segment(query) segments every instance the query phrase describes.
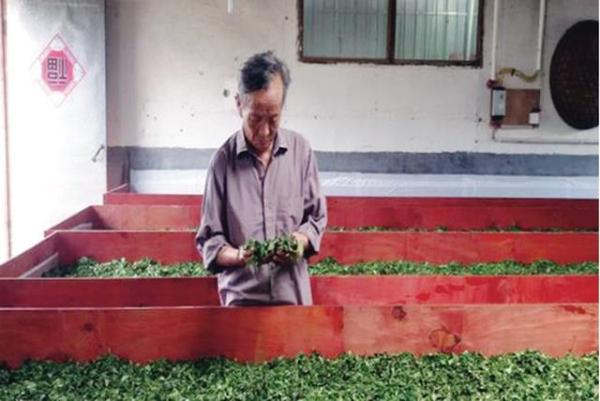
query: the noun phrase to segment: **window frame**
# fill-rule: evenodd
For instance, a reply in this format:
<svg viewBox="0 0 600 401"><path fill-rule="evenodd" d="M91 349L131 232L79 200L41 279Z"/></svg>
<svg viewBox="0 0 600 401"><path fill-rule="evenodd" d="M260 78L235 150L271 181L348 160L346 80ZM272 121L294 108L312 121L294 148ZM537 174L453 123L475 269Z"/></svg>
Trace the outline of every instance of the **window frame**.
<svg viewBox="0 0 600 401"><path fill-rule="evenodd" d="M306 63L326 64L343 63L368 64L395 65L422 65L445 66L460 66L481 68L483 64L483 50L484 18L485 0L478 0L478 23L476 49L476 56L474 60L438 60L416 59L396 59L394 56L395 46L396 14L397 4L396 0L388 0L387 37L386 58L361 58L325 57L305 56L303 36L304 30L304 0L297 0L298 24L298 55L299 61Z"/></svg>

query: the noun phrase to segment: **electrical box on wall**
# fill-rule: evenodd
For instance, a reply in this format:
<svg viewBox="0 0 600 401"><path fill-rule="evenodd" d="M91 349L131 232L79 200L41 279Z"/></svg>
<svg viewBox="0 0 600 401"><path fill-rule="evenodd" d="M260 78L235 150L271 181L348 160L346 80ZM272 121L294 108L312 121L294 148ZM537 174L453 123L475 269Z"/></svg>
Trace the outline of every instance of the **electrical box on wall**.
<svg viewBox="0 0 600 401"><path fill-rule="evenodd" d="M501 125L505 116L506 112L506 88L499 86L495 86L491 88L491 125Z"/></svg>
<svg viewBox="0 0 600 401"><path fill-rule="evenodd" d="M536 127L539 125L540 113L540 90L536 89L506 89L506 113L503 120L502 125L507 126L527 126Z"/></svg>

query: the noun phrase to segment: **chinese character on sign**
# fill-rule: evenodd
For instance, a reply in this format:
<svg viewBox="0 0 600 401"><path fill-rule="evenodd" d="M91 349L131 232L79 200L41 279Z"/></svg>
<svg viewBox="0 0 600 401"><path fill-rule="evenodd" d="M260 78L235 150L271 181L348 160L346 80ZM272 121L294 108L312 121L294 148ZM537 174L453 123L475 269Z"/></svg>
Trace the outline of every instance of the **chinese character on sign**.
<svg viewBox="0 0 600 401"><path fill-rule="evenodd" d="M61 58L50 57L46 60L47 64L47 79L49 83L63 85L67 82L67 78L65 70L66 63L66 59L61 57Z"/></svg>
<svg viewBox="0 0 600 401"><path fill-rule="evenodd" d="M44 58L42 69L42 78L46 83L51 91L55 91L64 92L68 87L73 78L73 65L65 53L61 51L51 51L45 59Z"/></svg>
<svg viewBox="0 0 600 401"><path fill-rule="evenodd" d="M32 70L43 88L57 106L63 103L66 98L85 74L83 68L75 58L61 36L57 34L53 38L33 64Z"/></svg>

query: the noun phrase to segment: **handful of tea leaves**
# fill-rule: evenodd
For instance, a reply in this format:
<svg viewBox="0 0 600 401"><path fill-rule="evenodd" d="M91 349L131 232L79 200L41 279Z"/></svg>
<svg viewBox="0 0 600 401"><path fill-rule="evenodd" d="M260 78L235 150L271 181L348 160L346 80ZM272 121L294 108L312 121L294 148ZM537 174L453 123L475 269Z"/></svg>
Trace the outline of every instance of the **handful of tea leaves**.
<svg viewBox="0 0 600 401"><path fill-rule="evenodd" d="M297 241L295 237L290 235L288 236L283 236L264 241L252 239L249 240L244 244L243 249L251 252L252 256L249 262L250 265L259 266L271 262L276 261L277 258L285 260L296 261L302 256L304 250L302 244Z"/></svg>

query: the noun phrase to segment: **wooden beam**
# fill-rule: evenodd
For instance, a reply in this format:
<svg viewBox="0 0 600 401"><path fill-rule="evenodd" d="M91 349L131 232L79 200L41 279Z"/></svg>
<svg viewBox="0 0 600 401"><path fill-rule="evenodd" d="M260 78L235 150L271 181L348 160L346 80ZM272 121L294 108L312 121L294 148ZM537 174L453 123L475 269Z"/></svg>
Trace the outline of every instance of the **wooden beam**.
<svg viewBox="0 0 600 401"><path fill-rule="evenodd" d="M549 202L502 202L489 200L481 203L451 201L434 203L430 200L421 202L395 198L348 198L330 197L328 201L328 218L330 227L341 227L350 229L371 226L380 226L395 229L415 229L434 230L441 227L451 230L483 230L493 228L507 228L516 226L524 230L549 229L574 230L578 229L593 230L597 229L598 215L598 201L570 200L566 202L559 201ZM201 205L136 205L128 204L118 205L110 204L88 208L55 226L51 230L70 229L85 221L93 222L93 228L119 230L167 230L196 229L199 225L201 213Z"/></svg>
<svg viewBox="0 0 600 401"><path fill-rule="evenodd" d="M577 276L455 276L419 276L415 275L403 276L313 276L311 279L314 303L326 305L377 304L391 305L408 304L483 304L506 303L571 303L575 302L590 303L598 303L598 276L593 275Z"/></svg>
<svg viewBox="0 0 600 401"><path fill-rule="evenodd" d="M213 276L201 278L104 278L100 279L90 278L47 278L26 280L20 279L0 279L0 307L15 308L97 307L202 306L219 306L216 280Z"/></svg>
<svg viewBox="0 0 600 401"><path fill-rule="evenodd" d="M132 261L148 257L164 264L168 264L201 260L194 242L195 233L187 231L62 231L57 233L59 237L58 245L60 250L60 261L62 265L72 264L82 257L86 256L101 262L121 258L125 258Z"/></svg>
<svg viewBox="0 0 600 401"><path fill-rule="evenodd" d="M131 192L131 188L129 184L128 183L124 183L120 185L115 187L107 192L108 193L129 193Z"/></svg>
<svg viewBox="0 0 600 401"><path fill-rule="evenodd" d="M438 263L458 262L463 263L493 262L507 260L529 263L542 258L560 263L572 263L598 260L598 233L535 233L527 232L505 233L433 232L331 232L325 234L320 254L310 260L314 263L326 257L332 257L342 263L348 264L378 260L405 260ZM140 231L62 231L55 234L61 264L70 264L85 256L100 261L107 261L119 258L125 258L132 261L147 257L165 264L201 260L194 243L195 232L175 231L146 232ZM0 276L10 277L3 268L6 264L0 266ZM41 261L37 260L24 268L31 268ZM19 270L18 275L23 274L25 270Z"/></svg>
<svg viewBox="0 0 600 401"><path fill-rule="evenodd" d="M122 192L110 192L104 194L103 198L104 204L120 204L143 205L183 205L196 206L202 204L202 195L186 195L164 194L141 194Z"/></svg>
<svg viewBox="0 0 600 401"><path fill-rule="evenodd" d="M329 212L329 222L332 226L355 227L376 225L398 227L414 227L435 228L439 226L446 226L453 229L479 229L517 225L524 229L535 228L598 229L598 199L524 199L502 198L465 198L377 197L329 196L327 200ZM149 194L141 194L122 192L105 193L104 204L165 205L200 206L202 202L202 195Z"/></svg>
<svg viewBox="0 0 600 401"><path fill-rule="evenodd" d="M438 263L458 262L463 263L493 262L511 260L528 263L541 259L551 260L560 263L569 263L598 260L598 233L550 233L528 232L480 233L470 232L333 232L325 235L320 253L315 260L330 256L341 263L348 264L378 260L388 261L395 260L405 260Z"/></svg>
<svg viewBox="0 0 600 401"><path fill-rule="evenodd" d="M94 207L95 212L103 229L118 230L197 230L200 222L201 206L151 205L104 205Z"/></svg>
<svg viewBox="0 0 600 401"><path fill-rule="evenodd" d="M27 278L40 277L46 272L54 268L59 266L58 262L59 258L58 253L53 253L50 257L43 261L38 264L31 269L22 274L19 278Z"/></svg>
<svg viewBox="0 0 600 401"><path fill-rule="evenodd" d="M98 217L95 208L92 206L90 206L85 208L50 228L44 232L44 236L48 236L54 232L58 230L66 230L81 229L83 226L87 229L96 229L101 228L98 222Z"/></svg>
<svg viewBox="0 0 600 401"><path fill-rule="evenodd" d="M354 197L329 197L327 201L329 214L329 226L354 228L368 226L380 226L396 228L411 228L434 229L442 227L452 230L479 230L517 226L523 229L540 229L557 228L565 230L582 229L598 230L598 200L532 199L488 199L466 198L376 198Z"/></svg>
<svg viewBox="0 0 600 401"><path fill-rule="evenodd" d="M0 309L0 361L17 368L24 360L90 361L109 353L141 363L159 359L182 360L221 356L241 361L258 362L280 357L291 357L316 351L330 358L346 351L361 355L409 352L420 354L436 352L457 352L472 351L490 355L527 350L536 350L555 356L570 354L579 355L598 351L597 304L508 304L504 305L411 305L383 306L379 305L290 307L252 307L248 308L200 307L132 308Z"/></svg>
<svg viewBox="0 0 600 401"><path fill-rule="evenodd" d="M535 233L527 232L505 233L433 232L330 232L325 235L320 254L310 259L313 264L326 257L332 257L342 263L348 264L378 260L390 261L397 260L424 261L434 263L458 262L463 263L494 262L508 260L530 263L541 258L561 263L573 263L598 260L598 234L589 232L553 233ZM19 277L58 251L60 265L70 265L85 256L101 262L122 258L133 261L148 257L164 264L201 260L194 243L195 233L190 231L58 231L24 253L0 265L0 277Z"/></svg>
<svg viewBox="0 0 600 401"><path fill-rule="evenodd" d="M598 277L591 275L579 276L311 276L314 305L347 305L454 304L537 303L598 303ZM38 279L0 279L0 307L9 308L106 307L208 306L218 306L217 286L215 277L198 278L124 278L96 279L92 278Z"/></svg>
<svg viewBox="0 0 600 401"><path fill-rule="evenodd" d="M26 273L45 261L58 251L58 247L57 242L58 234L56 233L51 235L22 253L1 264L0 265L0 277L18 277Z"/></svg>
<svg viewBox="0 0 600 401"><path fill-rule="evenodd" d="M461 353L466 351L479 352L486 355L492 355L529 350L536 350L555 356L569 353L579 355L598 351L597 304L513 304L509 305L409 305L390 307L360 306L344 308L344 342L347 350L360 354L411 352L417 354L436 352L450 352Z"/></svg>
<svg viewBox="0 0 600 401"><path fill-rule="evenodd" d="M344 348L341 334L343 316L341 307L305 307L235 308L207 307L178 307L174 308L77 309L52 309L40 310L0 309L0 361L7 362L11 366L17 366L25 359L79 360L90 361L108 352L138 362L146 362L163 357L175 360L195 359L200 357L223 356L245 361L260 361L282 356L292 357L300 353L309 353L318 346L328 355L333 356L340 354ZM296 327L302 330L289 330Z"/></svg>

